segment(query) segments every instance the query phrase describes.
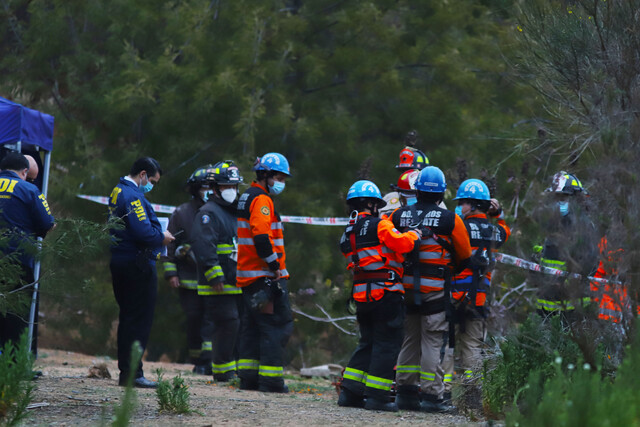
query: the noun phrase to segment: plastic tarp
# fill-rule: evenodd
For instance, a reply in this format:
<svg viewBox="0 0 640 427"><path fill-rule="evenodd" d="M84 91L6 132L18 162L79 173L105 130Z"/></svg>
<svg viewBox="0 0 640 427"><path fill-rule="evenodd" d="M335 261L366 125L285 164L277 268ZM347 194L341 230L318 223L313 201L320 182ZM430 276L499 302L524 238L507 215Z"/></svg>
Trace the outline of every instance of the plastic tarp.
<svg viewBox="0 0 640 427"><path fill-rule="evenodd" d="M0 97L0 145L17 143L19 140L23 145L30 146L36 146L48 151L52 151L53 141L54 117L50 115L28 108Z"/></svg>

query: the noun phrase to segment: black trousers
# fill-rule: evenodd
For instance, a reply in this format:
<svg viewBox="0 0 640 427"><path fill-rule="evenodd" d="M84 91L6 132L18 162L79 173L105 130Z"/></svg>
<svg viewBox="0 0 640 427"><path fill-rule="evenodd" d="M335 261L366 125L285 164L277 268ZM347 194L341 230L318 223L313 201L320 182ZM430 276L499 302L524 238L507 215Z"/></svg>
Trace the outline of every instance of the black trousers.
<svg viewBox="0 0 640 427"><path fill-rule="evenodd" d="M189 361L195 365L199 365L205 363L201 358L201 345L202 347L201 331L204 314L204 302L201 296L199 296L196 289L181 288L178 288L180 303L186 317L186 331L187 345L189 356Z"/></svg>
<svg viewBox="0 0 640 427"><path fill-rule="evenodd" d="M241 329L239 344L238 376L246 383L252 385L263 384L268 387L277 388L284 386L283 372L284 362L284 349L293 329L293 323L286 280L280 279L282 294L273 298L273 314L265 314L251 307L251 301L255 293L264 287L264 279L260 279L243 288L242 300L243 298Z"/></svg>
<svg viewBox="0 0 640 427"><path fill-rule="evenodd" d="M235 349L240 326L240 321L238 309L238 299L241 295L213 295L211 296L200 296L203 300L205 311L204 320L202 326L202 341L212 341L212 351L203 351L201 357L204 360L212 364L213 374L223 374L229 371L235 371Z"/></svg>
<svg viewBox="0 0 640 427"><path fill-rule="evenodd" d="M138 262L134 260L127 261L112 259L110 265L114 295L120 309L117 336L117 345L118 365L120 372L120 378L126 378L131 370L135 370L135 378L143 377L142 361L136 366L130 366L130 359L132 346L135 341L139 342L143 351L146 348L151 329L157 295L157 274L154 261Z"/></svg>
<svg viewBox="0 0 640 427"><path fill-rule="evenodd" d="M372 302L357 302L357 319L360 329L360 338L359 343L348 364L342 386L360 396L364 395L383 400L388 398L391 392L387 389L379 387L381 381L375 379L385 379L389 388L395 376L394 370L403 341L405 309L402 294L395 292L386 292L380 300ZM350 371L354 379L348 379Z"/></svg>
<svg viewBox="0 0 640 427"><path fill-rule="evenodd" d="M11 342L15 345L19 342L21 334L28 332L31 301L33 291L33 287L29 287L19 292L15 297L21 300L21 308L12 312L7 312L5 316L0 314L0 350L7 342ZM39 297L39 292L36 301L36 305L33 334L31 345L31 352L37 357L37 333ZM34 278L32 269L26 266L22 265L22 283L17 288L33 282Z"/></svg>

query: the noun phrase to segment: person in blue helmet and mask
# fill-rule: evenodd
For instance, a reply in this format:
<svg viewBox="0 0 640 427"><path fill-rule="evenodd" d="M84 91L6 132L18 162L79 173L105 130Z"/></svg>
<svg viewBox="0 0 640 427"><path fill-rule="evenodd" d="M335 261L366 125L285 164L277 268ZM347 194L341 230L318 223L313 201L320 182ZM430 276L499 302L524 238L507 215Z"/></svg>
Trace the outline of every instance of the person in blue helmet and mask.
<svg viewBox="0 0 640 427"><path fill-rule="evenodd" d="M238 200L238 220L237 224L238 250L236 281L238 287L242 288L242 306L241 331L238 340L238 353L237 372L240 379L240 389L280 393L288 393L288 388L284 381L284 348L292 332L293 322L287 286L289 275L287 270L283 226L279 215L274 207L273 196L281 194L285 187L285 180L290 177L289 161L281 153L268 153L257 159L255 165L256 179Z"/></svg>
<svg viewBox="0 0 640 427"><path fill-rule="evenodd" d="M341 252L349 261L348 267L353 273L352 297L355 301L357 318L360 329L360 341L345 370L338 401L338 406L361 407L371 410L398 411L398 406L389 399L394 376L393 368L397 360L403 336L404 309L403 300L404 289L400 281L403 271L404 254L414 250L422 235L419 229L400 233L391 221L378 217L378 210L386 204L377 186L369 180L359 180L350 187L346 199L352 211L350 221L340 241Z"/></svg>
<svg viewBox="0 0 640 427"><path fill-rule="evenodd" d="M454 200L458 202L459 214L463 220L469 236L472 252L469 265L453 278L451 287L455 313L457 347L460 351L463 378L467 381L473 380L479 377L482 359L481 354L486 330L485 321L488 313L487 300L493 267L495 263L493 253L507 241L512 232L504 220L501 206L497 199L491 197L489 189L485 183L478 179L466 179L459 187ZM442 365L445 372L445 399L451 399L451 382L454 370L453 347L446 347ZM496 225L491 222L491 218L497 218Z"/></svg>
<svg viewBox="0 0 640 427"><path fill-rule="evenodd" d="M120 308L117 341L118 366L120 371L119 385L125 386L131 373L134 377L133 386L141 388L155 388L157 383L144 378L141 360L137 366L131 366L130 356L133 344L137 342L143 353L147 343L151 329L157 293L157 285L156 260L160 258L161 248L176 239L169 231L163 231L153 208L144 195L153 189L160 179L162 171L157 161L150 157L144 157L135 161L130 170L129 175L122 177L111 193L109 200L109 216L111 220L119 219L124 227L115 227L110 230L113 237L110 266L114 295Z"/></svg>

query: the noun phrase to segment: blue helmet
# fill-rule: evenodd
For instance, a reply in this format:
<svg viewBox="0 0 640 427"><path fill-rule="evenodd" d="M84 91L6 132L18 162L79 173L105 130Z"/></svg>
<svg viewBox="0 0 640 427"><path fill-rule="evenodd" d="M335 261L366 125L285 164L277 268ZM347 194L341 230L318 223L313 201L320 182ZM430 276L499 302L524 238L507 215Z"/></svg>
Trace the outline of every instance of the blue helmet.
<svg viewBox="0 0 640 427"><path fill-rule="evenodd" d="M415 189L422 192L437 193L444 193L447 186L444 174L438 167L432 166L427 166L421 170L418 178L415 183Z"/></svg>
<svg viewBox="0 0 640 427"><path fill-rule="evenodd" d="M348 201L355 199L361 198L376 199L378 207L384 207L387 203L383 198L379 189L374 183L368 180L360 180L356 182L349 188L346 199Z"/></svg>
<svg viewBox="0 0 640 427"><path fill-rule="evenodd" d="M466 199L485 201L490 201L490 193L488 188L486 184L482 181L478 179L468 179L461 183L461 184L457 191L456 196L453 200Z"/></svg>
<svg viewBox="0 0 640 427"><path fill-rule="evenodd" d="M288 160L283 155L279 153L272 152L264 155L260 158L259 157L254 165L253 170L258 171L267 171L280 172L290 177L290 169Z"/></svg>

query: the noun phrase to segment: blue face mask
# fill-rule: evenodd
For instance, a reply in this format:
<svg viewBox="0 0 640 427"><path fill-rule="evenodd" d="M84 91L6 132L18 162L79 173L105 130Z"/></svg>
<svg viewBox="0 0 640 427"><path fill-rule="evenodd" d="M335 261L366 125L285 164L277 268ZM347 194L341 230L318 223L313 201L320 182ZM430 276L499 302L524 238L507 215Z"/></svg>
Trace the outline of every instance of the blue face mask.
<svg viewBox="0 0 640 427"><path fill-rule="evenodd" d="M281 194L285 187L285 182L275 181L274 182L273 186L269 185L269 190L271 194L276 195Z"/></svg>
<svg viewBox="0 0 640 427"><path fill-rule="evenodd" d="M151 191L153 188L153 184L149 181L144 185L139 187L143 193L147 193Z"/></svg>
<svg viewBox="0 0 640 427"><path fill-rule="evenodd" d="M456 206L455 211L456 214L462 218L464 218L463 214L462 213L462 207L460 206Z"/></svg>
<svg viewBox="0 0 640 427"><path fill-rule="evenodd" d="M569 203L566 201L560 201L556 203L562 216L567 216L569 213Z"/></svg>
<svg viewBox="0 0 640 427"><path fill-rule="evenodd" d="M406 198L406 205L409 206L413 205L417 202L417 198L416 197Z"/></svg>

